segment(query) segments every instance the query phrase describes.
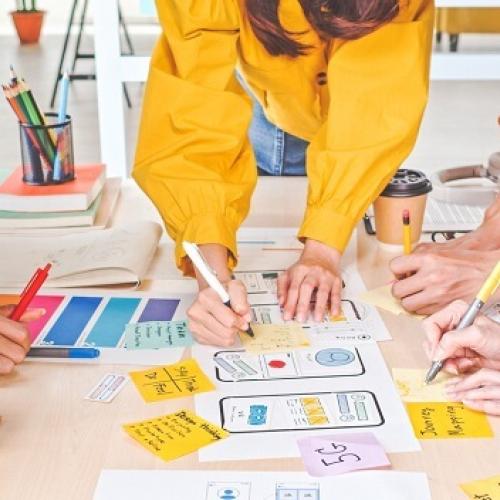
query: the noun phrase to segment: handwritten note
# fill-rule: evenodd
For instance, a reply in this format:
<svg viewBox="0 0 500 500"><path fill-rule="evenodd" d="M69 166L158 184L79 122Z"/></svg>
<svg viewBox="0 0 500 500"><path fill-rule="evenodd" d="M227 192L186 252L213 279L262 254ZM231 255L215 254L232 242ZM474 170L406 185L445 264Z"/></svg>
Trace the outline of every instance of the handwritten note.
<svg viewBox="0 0 500 500"><path fill-rule="evenodd" d="M421 319L425 318L425 316L410 313L403 308L401 304L392 294L391 289L392 285L386 285L375 289L364 292L358 297L362 301L385 310L397 315L405 315Z"/></svg>
<svg viewBox="0 0 500 500"><path fill-rule="evenodd" d="M371 432L323 436L316 436L303 438L298 440L298 445L307 471L310 475L318 477L320 476L335 475L357 470L383 468L390 467L390 462L383 448L376 438Z"/></svg>
<svg viewBox="0 0 500 500"><path fill-rule="evenodd" d="M461 403L453 403L433 402L431 403L407 403L407 410L417 439L465 438L493 437L492 430L485 414L468 409Z"/></svg>
<svg viewBox="0 0 500 500"><path fill-rule="evenodd" d="M414 369L402 369L394 368L392 371L394 382L404 402L446 402L450 399L446 396L445 389L445 385L450 376L444 372L440 372L431 384L425 384L425 376L428 370Z"/></svg>
<svg viewBox="0 0 500 500"><path fill-rule="evenodd" d="M175 364L156 367L141 371L130 372L130 376L143 398L147 402L154 402L162 400L187 396L202 392L214 390L214 387L212 383L203 372L194 359L188 359Z"/></svg>
<svg viewBox="0 0 500 500"><path fill-rule="evenodd" d="M467 494L470 499L483 500L500 500L500 474L486 479L474 481L472 482L460 485L461 489Z"/></svg>
<svg viewBox="0 0 500 500"><path fill-rule="evenodd" d="M156 418L123 425L124 430L134 439L151 452L166 461L174 459L191 453L206 445L216 442L227 437L229 433L215 425L201 418L187 410L182 410L175 413Z"/></svg>
<svg viewBox="0 0 500 500"><path fill-rule="evenodd" d="M255 335L254 339L244 332L240 333L240 338L243 346L247 352L258 353L263 353L288 351L309 346L310 342L304 330L300 325L295 323L279 324L259 324L255 323L251 325Z"/></svg>
<svg viewBox="0 0 500 500"><path fill-rule="evenodd" d="M193 339L187 325L187 321L154 321L150 322L136 323L127 324L125 331L125 347L130 350L137 349L155 349L175 347L185 347L193 344Z"/></svg>

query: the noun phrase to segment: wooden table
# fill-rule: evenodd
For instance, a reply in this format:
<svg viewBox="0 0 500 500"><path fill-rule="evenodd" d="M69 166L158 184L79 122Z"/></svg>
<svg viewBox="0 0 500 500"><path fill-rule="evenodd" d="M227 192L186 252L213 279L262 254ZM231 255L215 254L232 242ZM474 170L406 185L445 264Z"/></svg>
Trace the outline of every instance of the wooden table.
<svg viewBox="0 0 500 500"><path fill-rule="evenodd" d="M0 424L0 500L66 500L91 499L100 471L105 468L138 469L160 469L303 470L300 459L248 461L198 464L196 453L166 464L125 436L121 424L162 415L186 406L185 400L148 405L143 402L132 384L128 384L112 404L91 403L82 399L104 374L114 371L127 373L127 366L96 366L69 364L47 364L28 362L19 367L14 374L0 378L0 414L3 418ZM495 439L469 439L422 441L423 452L392 454L390 458L395 470L427 472L434 500L460 500L465 498L457 484L500 473L500 418L490 418L496 434ZM252 213L245 225L252 226L291 226L300 224L306 189L305 178L261 178L253 200ZM381 313L395 340L379 343L389 367L427 368L428 364L421 347L423 339L419 321ZM391 256L378 250L376 242L359 230L359 266L368 288L389 281L387 263ZM126 223L131 218L159 219L154 208L132 183L127 182L115 217L114 224ZM168 290L169 284L166 278L179 277L172 264L171 245L166 239L161 244L147 280L143 284L142 289Z"/></svg>

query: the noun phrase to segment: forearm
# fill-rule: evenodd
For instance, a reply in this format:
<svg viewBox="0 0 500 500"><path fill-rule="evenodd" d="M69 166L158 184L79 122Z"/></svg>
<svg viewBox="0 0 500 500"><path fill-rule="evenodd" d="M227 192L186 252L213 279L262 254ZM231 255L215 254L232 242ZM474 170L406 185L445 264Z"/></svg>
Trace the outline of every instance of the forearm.
<svg viewBox="0 0 500 500"><path fill-rule="evenodd" d="M314 256L315 258L319 259L326 264L337 269L339 268L342 254L338 250L323 243L314 239L306 238L302 255L305 259L310 256Z"/></svg>
<svg viewBox="0 0 500 500"><path fill-rule="evenodd" d="M227 281L231 279L231 272L228 265L228 250L225 246L218 244L203 244L198 247L211 268L215 271L219 280L223 282ZM195 274L198 284L200 290L207 288L209 286L197 269L195 269Z"/></svg>

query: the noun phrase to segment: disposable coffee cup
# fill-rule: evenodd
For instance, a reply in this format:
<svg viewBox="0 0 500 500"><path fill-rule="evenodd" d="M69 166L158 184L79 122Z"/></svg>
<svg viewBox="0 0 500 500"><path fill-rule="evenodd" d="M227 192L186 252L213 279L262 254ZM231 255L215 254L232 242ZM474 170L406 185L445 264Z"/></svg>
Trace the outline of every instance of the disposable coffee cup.
<svg viewBox="0 0 500 500"><path fill-rule="evenodd" d="M384 245L396 246L400 248L403 244L403 227L402 214L406 208L410 213L411 237L412 244L420 241L428 193L432 190L432 184L422 171L401 168L374 203L376 234L377 240Z"/></svg>

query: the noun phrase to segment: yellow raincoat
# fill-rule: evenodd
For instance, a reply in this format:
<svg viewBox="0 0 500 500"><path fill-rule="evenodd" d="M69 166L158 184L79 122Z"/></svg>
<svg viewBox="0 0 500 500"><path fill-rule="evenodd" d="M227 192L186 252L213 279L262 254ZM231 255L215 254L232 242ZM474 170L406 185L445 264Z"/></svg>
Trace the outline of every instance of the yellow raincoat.
<svg viewBox="0 0 500 500"><path fill-rule="evenodd" d="M157 0L157 7L163 31L154 50L144 101L133 176L160 211L169 235L176 241L176 263L187 275L192 272L181 246L183 240L199 243L220 243L230 250L230 266L234 266L237 254L235 233L247 214L256 180L256 164L247 133L252 113L251 102L235 78L235 69L239 70L264 109L269 120L289 133L311 142L307 152L308 200L298 237L315 239L342 251L347 244L353 229L370 203L375 199L413 148L427 99L434 8L432 0L401 0L400 14L395 20L367 36L355 41L321 40L306 20L298 0L280 0L280 19L287 30L304 33L296 36L299 41L315 47L306 55L296 58L271 56L257 39L245 15L244 0Z"/></svg>

